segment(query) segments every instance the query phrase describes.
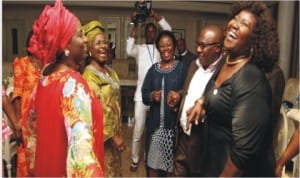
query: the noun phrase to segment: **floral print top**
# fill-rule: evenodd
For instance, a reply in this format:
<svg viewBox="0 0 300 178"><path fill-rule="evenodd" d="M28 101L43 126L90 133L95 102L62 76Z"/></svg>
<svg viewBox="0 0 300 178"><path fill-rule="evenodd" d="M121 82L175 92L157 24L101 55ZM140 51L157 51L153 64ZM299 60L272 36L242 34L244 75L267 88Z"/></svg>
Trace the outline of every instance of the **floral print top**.
<svg viewBox="0 0 300 178"><path fill-rule="evenodd" d="M3 114L2 112L2 142L7 141L5 140L9 139L9 136L13 134L13 132L9 126L6 119L4 117L4 112L2 109ZM6 95L6 93L4 89L2 87L2 97Z"/></svg>
<svg viewBox="0 0 300 178"><path fill-rule="evenodd" d="M63 176L74 177L87 177L96 176L100 177L104 176L103 169L104 150L103 139L103 112L102 107L99 101L90 91L86 82L78 72L71 70L65 70L53 73L47 76L42 76L36 90L30 109L28 119L35 120L36 115L36 133L37 137L34 176L51 177L59 177Z"/></svg>
<svg viewBox="0 0 300 178"><path fill-rule="evenodd" d="M13 87L13 91L12 100L16 99L16 98L20 97L21 105L21 117L17 119L21 119L21 124L23 143L25 148L29 146L33 148L36 141L35 139L36 137L29 126L25 121L24 115L28 112L28 110L30 99L31 96L34 88L38 81L40 75L40 71L39 68L35 67L28 56L24 56L26 57L18 58L18 57L14 59L13 66L13 82L14 80ZM35 150L26 150L26 154L27 160L29 163L29 168L32 169L34 164L34 154Z"/></svg>
<svg viewBox="0 0 300 178"><path fill-rule="evenodd" d="M99 71L91 65L88 65L83 72L83 77L87 82L89 86L99 99L103 105L104 111L104 141L109 139L116 134L120 134L121 130L121 126L120 105L119 103L120 99L120 82L117 73L111 68L107 66L111 75L109 76Z"/></svg>

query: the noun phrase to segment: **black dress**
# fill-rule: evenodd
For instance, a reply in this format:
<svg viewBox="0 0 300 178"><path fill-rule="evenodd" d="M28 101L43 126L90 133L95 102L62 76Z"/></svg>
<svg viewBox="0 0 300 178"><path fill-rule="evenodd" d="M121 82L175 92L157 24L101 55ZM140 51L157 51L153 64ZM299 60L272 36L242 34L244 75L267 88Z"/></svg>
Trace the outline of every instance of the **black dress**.
<svg viewBox="0 0 300 178"><path fill-rule="evenodd" d="M213 177L219 176L229 155L236 166L243 171L243 175L248 177L257 176L263 177L270 176L274 176L275 163L275 159L272 147L272 120L270 108L271 102L271 92L270 87L263 73L253 64L247 63L229 79L224 82L218 89L215 85L215 80L219 70L217 71L208 84L205 92L205 96L207 100L206 106L206 119L205 124L204 147L203 166L204 176Z"/></svg>

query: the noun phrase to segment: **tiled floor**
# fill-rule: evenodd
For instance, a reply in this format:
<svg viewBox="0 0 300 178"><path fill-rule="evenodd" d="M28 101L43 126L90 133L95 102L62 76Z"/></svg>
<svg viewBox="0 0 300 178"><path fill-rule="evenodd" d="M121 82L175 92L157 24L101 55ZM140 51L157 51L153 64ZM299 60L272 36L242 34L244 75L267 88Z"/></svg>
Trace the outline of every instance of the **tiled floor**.
<svg viewBox="0 0 300 178"><path fill-rule="evenodd" d="M123 138L126 145L126 150L122 152L122 173L123 177L146 177L145 165L144 161L144 159L145 161L143 151L141 153L140 159L141 158L138 169L136 172L131 172L129 169L131 162L131 142L132 138L133 128L132 126L130 127L127 126L127 123L123 123L122 128ZM143 139L142 143L142 147L141 150L144 150L144 139ZM144 136L142 137L144 138Z"/></svg>

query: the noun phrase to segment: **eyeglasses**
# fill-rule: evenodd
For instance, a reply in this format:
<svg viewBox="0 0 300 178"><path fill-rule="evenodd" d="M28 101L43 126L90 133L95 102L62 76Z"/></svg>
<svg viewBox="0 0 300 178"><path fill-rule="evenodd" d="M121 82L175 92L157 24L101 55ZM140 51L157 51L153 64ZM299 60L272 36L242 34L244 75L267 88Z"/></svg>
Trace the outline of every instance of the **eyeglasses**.
<svg viewBox="0 0 300 178"><path fill-rule="evenodd" d="M223 43L218 42L208 43L197 43L199 42L196 43L197 47L201 47L199 48L203 49L209 46L217 45L221 45Z"/></svg>

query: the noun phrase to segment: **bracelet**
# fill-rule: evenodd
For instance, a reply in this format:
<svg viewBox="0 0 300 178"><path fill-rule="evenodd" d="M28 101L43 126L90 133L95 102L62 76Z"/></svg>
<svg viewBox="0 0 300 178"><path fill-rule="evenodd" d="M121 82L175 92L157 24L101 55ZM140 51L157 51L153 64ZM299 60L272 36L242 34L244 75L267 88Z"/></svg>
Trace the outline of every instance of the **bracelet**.
<svg viewBox="0 0 300 178"><path fill-rule="evenodd" d="M195 104L199 103L201 105L205 104L204 103L204 99L202 97L198 99L195 101Z"/></svg>

